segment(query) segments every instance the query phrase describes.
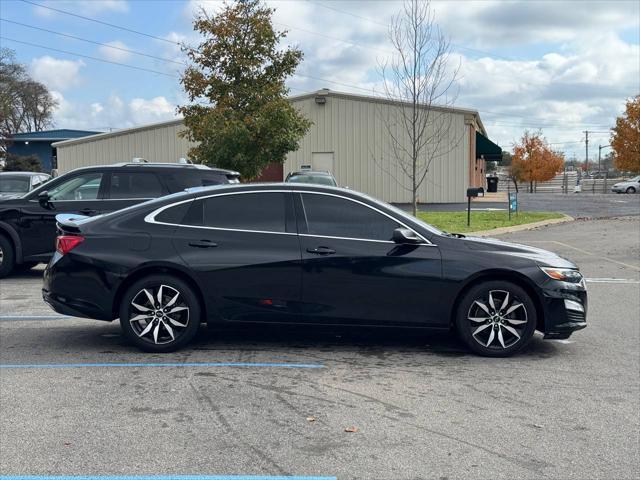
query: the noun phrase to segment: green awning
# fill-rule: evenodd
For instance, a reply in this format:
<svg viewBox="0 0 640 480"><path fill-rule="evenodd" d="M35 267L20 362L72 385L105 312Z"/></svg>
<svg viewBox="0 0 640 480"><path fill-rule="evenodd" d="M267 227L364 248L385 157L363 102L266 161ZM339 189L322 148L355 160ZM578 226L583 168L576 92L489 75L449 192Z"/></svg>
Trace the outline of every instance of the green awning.
<svg viewBox="0 0 640 480"><path fill-rule="evenodd" d="M491 141L486 137L480 133L476 131L476 158L480 158L482 157L487 161L498 161L498 162L502 160L502 151L501 147Z"/></svg>

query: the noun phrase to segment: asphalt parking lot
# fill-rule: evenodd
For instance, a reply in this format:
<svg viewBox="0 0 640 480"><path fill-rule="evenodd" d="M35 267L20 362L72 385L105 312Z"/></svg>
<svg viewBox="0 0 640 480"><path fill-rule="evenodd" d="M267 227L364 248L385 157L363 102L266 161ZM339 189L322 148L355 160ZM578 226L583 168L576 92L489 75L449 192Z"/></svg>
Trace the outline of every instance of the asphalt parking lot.
<svg viewBox="0 0 640 480"><path fill-rule="evenodd" d="M532 194L521 192L518 196L519 207L522 211L541 212L560 212L575 218L605 218L640 215L640 194L629 195L623 194L556 194L542 193ZM468 203L450 203L446 204L423 204L418 207L425 211L466 211ZM507 202L478 202L472 202L472 210L497 209L507 211ZM410 210L410 206L406 205L405 209Z"/></svg>
<svg viewBox="0 0 640 480"><path fill-rule="evenodd" d="M589 281L589 327L565 341L543 341L538 335L521 355L507 359L489 359L470 355L454 337L417 331L267 327L205 331L194 346L170 355L143 354L122 341L118 324L59 317L40 300L40 270L0 281L0 475L270 475L365 479L477 478L482 479L636 479L640 477L640 216L615 219L580 221L500 237L552 250L577 262Z"/></svg>

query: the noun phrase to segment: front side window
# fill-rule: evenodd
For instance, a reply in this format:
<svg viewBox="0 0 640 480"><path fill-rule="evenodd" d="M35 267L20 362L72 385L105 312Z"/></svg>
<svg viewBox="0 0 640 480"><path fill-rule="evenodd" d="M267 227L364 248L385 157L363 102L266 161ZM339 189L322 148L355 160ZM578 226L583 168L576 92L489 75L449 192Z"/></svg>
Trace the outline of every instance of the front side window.
<svg viewBox="0 0 640 480"><path fill-rule="evenodd" d="M84 200L88 200L97 199L103 175L100 171L76 176L68 180L63 182L49 191L49 196L50 200L55 201Z"/></svg>
<svg viewBox="0 0 640 480"><path fill-rule="evenodd" d="M301 194L309 234L314 235L360 239L392 241L393 231L401 225L384 215L364 205L342 198L318 194Z"/></svg>
<svg viewBox="0 0 640 480"><path fill-rule="evenodd" d="M287 198L285 193L273 192L275 193L256 193L236 194L216 196L194 201L183 222L189 225L198 225L223 229L244 230L272 232L286 232L286 202Z"/></svg>
<svg viewBox="0 0 640 480"><path fill-rule="evenodd" d="M111 174L111 182L109 190L109 199L145 199L156 198L163 195L162 187L158 178L153 172L120 172Z"/></svg>

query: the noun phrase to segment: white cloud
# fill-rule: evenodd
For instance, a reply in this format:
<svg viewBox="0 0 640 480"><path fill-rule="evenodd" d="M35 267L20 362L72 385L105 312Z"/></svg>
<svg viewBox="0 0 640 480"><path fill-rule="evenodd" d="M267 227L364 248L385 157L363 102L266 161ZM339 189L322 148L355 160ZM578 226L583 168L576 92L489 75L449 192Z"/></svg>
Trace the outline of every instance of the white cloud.
<svg viewBox="0 0 640 480"><path fill-rule="evenodd" d="M62 10L69 11L80 14L93 16L108 12L125 13L129 11L129 6L127 0L57 0L55 1L49 0L41 3L46 7L56 8ZM34 5L33 10L38 16L45 17L53 17L60 14L53 10Z"/></svg>
<svg viewBox="0 0 640 480"><path fill-rule="evenodd" d="M87 103L69 101L58 91L51 92L59 105L54 114L55 124L63 128L90 129L103 130L125 128L172 119L176 117L175 104L163 96L148 99L142 98L134 98L128 101L123 100L119 95L113 94L102 101Z"/></svg>
<svg viewBox="0 0 640 480"><path fill-rule="evenodd" d="M63 91L71 87L81 84L80 69L86 65L82 60L69 60L57 59L50 56L43 56L32 60L30 67L31 74L34 79L46 85L49 89Z"/></svg>
<svg viewBox="0 0 640 480"><path fill-rule="evenodd" d="M105 46L99 46L99 51L102 57L108 60L117 62L121 62L129 59L132 55L131 53L125 50L130 50L124 42L117 40L113 41L107 42L106 41Z"/></svg>

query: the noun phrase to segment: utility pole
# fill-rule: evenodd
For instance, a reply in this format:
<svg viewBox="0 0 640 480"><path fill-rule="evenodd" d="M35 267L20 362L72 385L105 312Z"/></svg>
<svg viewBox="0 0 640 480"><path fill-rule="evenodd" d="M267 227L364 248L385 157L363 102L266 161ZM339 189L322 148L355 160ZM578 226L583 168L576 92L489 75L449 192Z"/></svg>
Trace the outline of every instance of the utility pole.
<svg viewBox="0 0 640 480"><path fill-rule="evenodd" d="M590 133L587 129L585 132L584 130L585 136L585 169L588 169L588 151L589 137L589 133Z"/></svg>

